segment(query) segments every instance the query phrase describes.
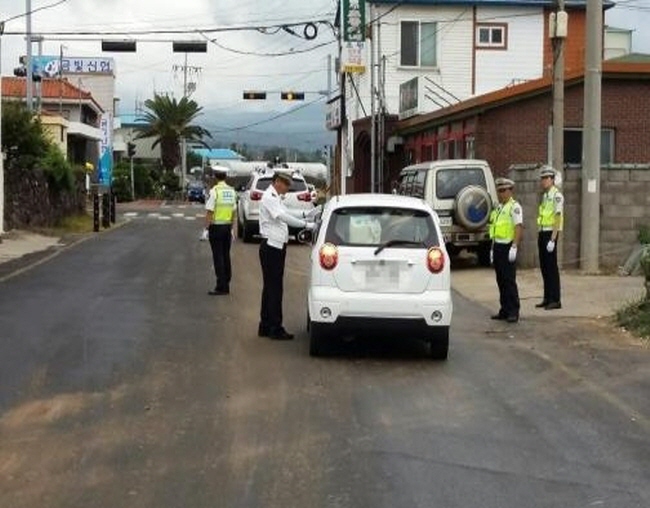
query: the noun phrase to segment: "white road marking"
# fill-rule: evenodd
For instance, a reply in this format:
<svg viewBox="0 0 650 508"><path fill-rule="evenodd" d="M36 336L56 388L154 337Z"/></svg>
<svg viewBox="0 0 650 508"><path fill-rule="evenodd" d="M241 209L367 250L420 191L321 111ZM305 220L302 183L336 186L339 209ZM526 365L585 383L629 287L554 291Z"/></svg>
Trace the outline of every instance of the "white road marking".
<svg viewBox="0 0 650 508"><path fill-rule="evenodd" d="M161 214L156 212L154 214L153 212L148 214L148 217L152 218L156 218L161 216Z"/></svg>
<svg viewBox="0 0 650 508"><path fill-rule="evenodd" d="M197 219L197 217L187 216L186 215L185 220L192 221L198 220Z"/></svg>
<svg viewBox="0 0 650 508"><path fill-rule="evenodd" d="M176 218L181 218L185 216L183 213L173 213L172 216Z"/></svg>
<svg viewBox="0 0 650 508"><path fill-rule="evenodd" d="M128 213L124 213L124 217L128 217L131 218L136 217L138 216L138 212L126 212Z"/></svg>
<svg viewBox="0 0 650 508"><path fill-rule="evenodd" d="M171 217L169 216L159 216L158 219L160 220L167 221L171 220Z"/></svg>

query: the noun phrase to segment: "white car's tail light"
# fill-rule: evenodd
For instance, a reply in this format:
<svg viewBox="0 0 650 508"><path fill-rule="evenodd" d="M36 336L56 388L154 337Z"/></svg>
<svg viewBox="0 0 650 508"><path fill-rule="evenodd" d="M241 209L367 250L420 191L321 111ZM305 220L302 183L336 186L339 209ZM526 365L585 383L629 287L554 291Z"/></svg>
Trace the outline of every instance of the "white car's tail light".
<svg viewBox="0 0 650 508"><path fill-rule="evenodd" d="M250 195L251 202L252 201L259 201L262 199L263 193L262 193L258 191L252 191Z"/></svg>
<svg viewBox="0 0 650 508"><path fill-rule="evenodd" d="M300 194L299 195L298 193L297 198L299 201L310 202L312 201L312 196L311 192L305 192Z"/></svg>
<svg viewBox="0 0 650 508"><path fill-rule="evenodd" d="M319 253L319 258L320 266L325 270L332 270L337 267L338 261L338 250L336 246L330 243L326 243L320 248Z"/></svg>
<svg viewBox="0 0 650 508"><path fill-rule="evenodd" d="M430 272L435 274L439 273L444 270L445 264L445 257L443 251L437 247L433 247L428 250L427 255L427 266Z"/></svg>

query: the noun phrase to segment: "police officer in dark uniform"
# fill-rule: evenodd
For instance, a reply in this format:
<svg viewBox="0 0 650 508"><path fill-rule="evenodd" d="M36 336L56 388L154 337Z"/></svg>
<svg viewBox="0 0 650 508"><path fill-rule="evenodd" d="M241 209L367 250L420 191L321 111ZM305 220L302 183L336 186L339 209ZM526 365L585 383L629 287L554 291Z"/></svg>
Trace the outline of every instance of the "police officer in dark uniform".
<svg viewBox="0 0 650 508"><path fill-rule="evenodd" d="M518 247L522 237L523 227L523 214L521 205L513 198L514 181L504 178L498 178L495 183L497 189L499 204L492 212L490 224L490 236L493 242L493 250L492 254L498 288L500 295L500 311L490 319L503 320L513 324L519 321L520 303L516 278L516 263Z"/></svg>
<svg viewBox="0 0 650 508"><path fill-rule="evenodd" d="M233 228L236 205L236 191L226 183L227 173L218 170L214 175L217 183L211 190L205 206L206 212L206 229L213 256L213 264L217 282L214 290L209 291L209 295L228 295L230 291L230 284L232 273L230 254L233 235Z"/></svg>
<svg viewBox="0 0 650 508"><path fill-rule="evenodd" d="M544 287L543 301L535 306L549 310L561 309L561 295L560 278L557 257L557 243L563 227L564 217L564 197L555 184L556 173L555 169L549 166L543 166L540 171L540 184L544 192L539 208L537 220L538 232L538 252Z"/></svg>

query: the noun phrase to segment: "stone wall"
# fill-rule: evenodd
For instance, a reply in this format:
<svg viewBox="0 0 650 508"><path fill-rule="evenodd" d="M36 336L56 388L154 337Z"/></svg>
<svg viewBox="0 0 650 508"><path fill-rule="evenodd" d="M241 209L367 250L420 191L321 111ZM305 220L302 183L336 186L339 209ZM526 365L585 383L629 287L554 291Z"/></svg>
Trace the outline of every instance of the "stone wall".
<svg viewBox="0 0 650 508"><path fill-rule="evenodd" d="M85 210L86 196L83 186L83 181L76 182L76 188L72 191L59 192L52 189L45 174L41 170L7 169L5 171L5 229L12 229L42 227L50 227L56 224L63 217L80 213Z"/></svg>
<svg viewBox="0 0 650 508"><path fill-rule="evenodd" d="M600 243L601 268L615 268L622 264L636 243L639 228L643 225L650 226L650 164L638 165L610 165L601 170ZM538 267L536 222L537 209L541 193L536 166L528 165L510 167L510 176L516 183L516 197L521 203L524 209L526 229L520 264L525 267ZM565 267L578 267L580 259L581 183L581 168L569 168L565 171L562 189L565 197L565 227L562 239L563 263Z"/></svg>

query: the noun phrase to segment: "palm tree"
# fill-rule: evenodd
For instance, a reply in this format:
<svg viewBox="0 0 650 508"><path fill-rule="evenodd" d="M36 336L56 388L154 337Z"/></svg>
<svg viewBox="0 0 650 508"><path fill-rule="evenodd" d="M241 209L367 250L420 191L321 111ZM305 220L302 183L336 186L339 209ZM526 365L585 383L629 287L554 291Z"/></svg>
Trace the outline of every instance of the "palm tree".
<svg viewBox="0 0 650 508"><path fill-rule="evenodd" d="M145 123L137 128L138 133L135 139L156 138L151 147L153 148L160 144L161 150L162 165L165 170L172 170L178 166L181 160L180 147L180 142L183 137L189 142L197 142L205 145L202 138L211 136L210 132L200 126L191 124L201 113L202 109L195 101L184 97L179 101L166 95L155 94L153 99L149 99L144 103L147 109L142 118Z"/></svg>

